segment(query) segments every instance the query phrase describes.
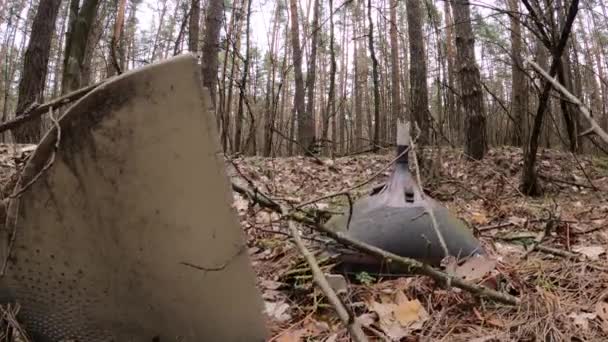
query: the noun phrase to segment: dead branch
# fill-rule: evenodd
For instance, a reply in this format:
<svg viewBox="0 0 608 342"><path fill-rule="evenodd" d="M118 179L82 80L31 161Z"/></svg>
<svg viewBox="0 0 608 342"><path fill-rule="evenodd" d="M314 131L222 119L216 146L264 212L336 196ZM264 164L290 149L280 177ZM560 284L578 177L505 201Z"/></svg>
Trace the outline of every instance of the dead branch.
<svg viewBox="0 0 608 342"><path fill-rule="evenodd" d="M271 209L275 211L280 211L280 206L275 202L264 194L260 192L255 188L251 190L232 182L231 185L233 190L238 193L251 200L259 204L264 207Z"/></svg>
<svg viewBox="0 0 608 342"><path fill-rule="evenodd" d="M17 128L21 125L43 115L45 113L51 108L57 109L58 108L64 106L81 98L105 82L103 81L98 83L79 89L60 97L40 105L35 104L31 106L25 111L22 113L17 113L14 119L5 122L0 125L0 133Z"/></svg>
<svg viewBox="0 0 608 342"><path fill-rule="evenodd" d="M12 194L7 198L12 199L18 198L38 180L54 163L56 154L59 148L61 141L61 128L58 121L53 114L53 107L48 107L50 118L55 126L56 137L54 143L49 159L39 172L34 175L26 184L20 187L20 181L16 184ZM16 240L18 213L20 206L18 203L15 211L11 213L9 218L8 205L7 208L7 213L6 228L10 229L11 233L6 251L6 255L0 270L0 276L4 275L8 266L8 264L12 249Z"/></svg>
<svg viewBox="0 0 608 342"><path fill-rule="evenodd" d="M369 244L351 238L341 232L335 232L325 226L320 224L315 224L316 229L328 235L337 241L367 254L382 258L388 263L393 262L407 267L412 271L428 276L436 280L451 284L457 287L467 291L477 296L490 298L502 303L512 305L517 305L520 303L519 299L513 296L493 290L489 288L466 281L459 277L445 273L414 259L399 256Z"/></svg>
<svg viewBox="0 0 608 342"><path fill-rule="evenodd" d="M532 251L537 250L540 245L545 241L546 237L550 235L552 231L556 226L560 216L558 212L557 217L553 211L547 210L549 215L546 222L543 230L535 239L533 246L526 253L524 258L527 258ZM555 206L555 211L557 211L557 203Z"/></svg>
<svg viewBox="0 0 608 342"><path fill-rule="evenodd" d="M364 334L358 321L354 318L353 313L346 308L329 283L314 256L305 246L294 224L293 220L287 220L288 228L296 245L306 260L312 272L314 280L325 295L336 311L340 319L346 326L353 340L359 342L368 341L366 335ZM281 213L286 216L288 212L287 208L281 207Z"/></svg>
<svg viewBox="0 0 608 342"><path fill-rule="evenodd" d="M2 337L6 338L6 341L13 341L14 337L13 334L15 333L19 336L18 341L29 342L33 340L28 336L27 332L23 329L16 318L20 310L20 307L18 303L14 305L8 304L5 306L0 306L0 320L3 324L7 326L7 333Z"/></svg>
<svg viewBox="0 0 608 342"><path fill-rule="evenodd" d="M409 124L405 124L406 130L405 134L407 134L410 144L412 152L415 171L420 195L422 199L421 203L422 203L425 211L429 216L431 220L432 226L444 252L444 257L449 257L449 251L443 235L439 229L438 224L436 218L432 209L424 199L425 195L422 185L422 182L420 174L420 169L418 163L418 159L416 153L416 147L415 143L409 136ZM415 126L420 133L420 130L415 123ZM450 284L448 281L448 287Z"/></svg>
<svg viewBox="0 0 608 342"><path fill-rule="evenodd" d="M59 147L61 140L61 129L59 123L53 114L53 109L51 106L49 109L49 116L54 125L56 132L56 137L54 147L50 158L46 165L42 169L42 170L35 175L30 181L19 189L15 188L12 194L7 197L12 198L16 198L20 196L36 182L53 164L55 160L55 156Z"/></svg>
<svg viewBox="0 0 608 342"><path fill-rule="evenodd" d="M370 255L382 258L388 262L393 262L407 267L412 271L452 285L469 292L477 296L490 298L496 301L510 305L518 305L521 301L516 297L493 290L489 288L466 281L456 276L445 273L427 265L417 260L397 255L371 245L352 238L340 232L336 232L325 226L311 219L293 212L287 214L285 218L306 224L312 227L316 230L327 235L337 241L345 245ZM276 211L276 206L282 207L276 201L274 206L267 206L267 208ZM264 202L258 202L259 204L264 206ZM284 212L280 211L281 215ZM270 197L263 195L267 198Z"/></svg>
<svg viewBox="0 0 608 342"><path fill-rule="evenodd" d="M579 107L581 112L590 124L590 129L601 138L604 142L608 144L608 135L597 123L591 116L589 108L584 104L575 96L568 91L563 85L559 83L556 79L552 77L544 70L537 64L529 58L524 61L530 65L549 82L551 83L553 87L569 100L571 102Z"/></svg>
<svg viewBox="0 0 608 342"><path fill-rule="evenodd" d="M552 182L564 184L578 187L583 188L587 188L595 190L597 190L597 189L593 184L589 185L573 182L556 178L547 175L541 174L539 174L539 177L548 181L552 181Z"/></svg>

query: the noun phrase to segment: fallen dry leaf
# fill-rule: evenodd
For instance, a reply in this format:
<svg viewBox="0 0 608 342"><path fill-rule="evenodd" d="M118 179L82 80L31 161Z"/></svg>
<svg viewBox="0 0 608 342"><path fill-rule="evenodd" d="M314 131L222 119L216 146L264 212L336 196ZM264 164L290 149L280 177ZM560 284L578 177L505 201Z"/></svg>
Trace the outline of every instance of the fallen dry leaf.
<svg viewBox="0 0 608 342"><path fill-rule="evenodd" d="M602 322L601 327L604 332L608 332L608 303L601 301L596 304L596 308L595 313L601 320Z"/></svg>
<svg viewBox="0 0 608 342"><path fill-rule="evenodd" d="M488 223L489 221L486 215L480 212L473 212L471 216L471 220L473 224L478 225L484 225Z"/></svg>
<svg viewBox="0 0 608 342"><path fill-rule="evenodd" d="M394 315L401 325L414 329L418 329L422 328L422 324L428 319L428 314L424 308L416 298L415 300L407 301L402 303L397 306L394 312Z"/></svg>
<svg viewBox="0 0 608 342"><path fill-rule="evenodd" d="M513 216L511 216L510 218L509 216L508 222L509 222L517 226L522 226L526 223L527 219L525 218Z"/></svg>
<svg viewBox="0 0 608 342"><path fill-rule="evenodd" d="M248 209L249 205L249 201L243 197L239 195L238 196L234 196L233 207L240 213L244 212Z"/></svg>
<svg viewBox="0 0 608 342"><path fill-rule="evenodd" d="M599 246L578 246L573 248L573 252L579 253L587 257L588 259L593 260L598 260L600 255L604 253L605 253L605 249L603 247Z"/></svg>
<svg viewBox="0 0 608 342"><path fill-rule="evenodd" d="M367 313L360 315L357 319L362 326L368 327L375 323L376 321L377 316L375 314L371 313Z"/></svg>
<svg viewBox="0 0 608 342"><path fill-rule="evenodd" d="M260 283L260 284L264 289L275 290L286 284L280 282L269 280L262 280Z"/></svg>
<svg viewBox="0 0 608 342"><path fill-rule="evenodd" d="M429 315L418 300L409 300L402 291L398 291L394 302L387 301L386 299L381 303L374 301L368 303L370 310L376 312L378 315L380 328L384 331L383 332L393 340L399 340L404 337L409 335L413 331L421 329L425 321L429 319Z"/></svg>
<svg viewBox="0 0 608 342"><path fill-rule="evenodd" d="M346 280L343 275L337 274L325 274L325 276L328 282L332 288L336 293L337 294L344 294L348 292L348 285Z"/></svg>
<svg viewBox="0 0 608 342"><path fill-rule="evenodd" d="M567 317L573 318L574 324L580 327L584 330L587 330L589 327L589 321L590 319L594 319L598 316L597 315L596 313L586 313L582 312L584 313L572 313Z"/></svg>
<svg viewBox="0 0 608 342"><path fill-rule="evenodd" d="M455 275L459 276L465 280L472 281L480 280L481 279L495 268L497 261L488 257L478 255L480 256L474 256L470 258L461 265L455 268Z"/></svg>
<svg viewBox="0 0 608 342"><path fill-rule="evenodd" d="M268 316L279 322L289 321L291 317L288 312L289 308L290 308L288 304L284 302L265 302L265 310Z"/></svg>

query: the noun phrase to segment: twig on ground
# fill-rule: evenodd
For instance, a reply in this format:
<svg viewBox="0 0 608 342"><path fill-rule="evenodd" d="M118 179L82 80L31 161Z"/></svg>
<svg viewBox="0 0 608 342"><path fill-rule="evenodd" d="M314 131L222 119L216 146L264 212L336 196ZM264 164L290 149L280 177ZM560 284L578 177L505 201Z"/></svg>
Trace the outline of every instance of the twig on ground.
<svg viewBox="0 0 608 342"><path fill-rule="evenodd" d="M443 235L439 229L439 227L436 218L432 209L425 200L425 194L423 189L417 157L416 152L416 146L414 141L410 139L410 144L413 157L414 167L417 179L418 186L420 195L425 212L429 215L432 224L431 225L436 234L444 253L444 257L449 257L449 251ZM406 124L406 129L405 134L409 135L409 124ZM448 288L450 285L448 277ZM419 130L418 126L415 127Z"/></svg>
<svg viewBox="0 0 608 342"><path fill-rule="evenodd" d="M553 77L552 77L544 70L530 58L528 58L523 62L530 65L541 75L549 82L550 82L555 89L563 95L574 104L579 107L580 111L587 120L591 127L588 129L591 130L601 138L604 142L608 144L608 135L597 123L591 116L590 111L578 98L571 93L561 84Z"/></svg>
<svg viewBox="0 0 608 342"><path fill-rule="evenodd" d="M564 250L546 246L541 244L535 247L535 250L546 253L562 257L586 264L585 266L595 270L607 273L608 269L594 264L589 262L580 254L576 253L569 252Z"/></svg>
<svg viewBox="0 0 608 342"><path fill-rule="evenodd" d="M512 226L516 224L513 222L505 222L507 223L503 223L492 225L484 226L477 228L475 229L480 232L484 232L494 230Z"/></svg>
<svg viewBox="0 0 608 342"><path fill-rule="evenodd" d="M582 235L587 234L601 230L608 228L608 224L605 224L598 227L591 228L584 231L574 231L570 234L575 235Z"/></svg>
<svg viewBox="0 0 608 342"><path fill-rule="evenodd" d="M487 297L499 302L511 305L515 305L519 304L519 299L513 296L493 290L489 288L466 281L456 276L445 273L414 259L399 256L374 246L354 239L341 232L335 232L321 224L315 224L316 228L339 242L371 255L385 259L387 263L394 262L407 267L412 271L428 276L436 280L445 282L469 292L477 296Z"/></svg>
<svg viewBox="0 0 608 342"><path fill-rule="evenodd" d="M526 253L523 258L527 258L532 251L536 250L539 245L544 241L546 237L550 235L551 231L555 228L556 224L559 220L559 214L555 216L553 211L548 210L549 216L545 224L544 230L537 236L533 245ZM555 210L557 210L557 204L555 204Z"/></svg>
<svg viewBox="0 0 608 342"><path fill-rule="evenodd" d="M579 159L576 155L575 153L571 152L572 157L573 157L577 164L579 168L582 172L588 182L592 188L596 191L600 190L594 185L594 184Z"/></svg>
<svg viewBox="0 0 608 342"><path fill-rule="evenodd" d="M335 240L345 245L370 255L384 259L387 263L394 262L407 267L412 271L428 276L436 280L446 283L451 283L452 285L472 293L473 295L486 297L505 304L514 305L519 304L519 299L513 296L499 292L483 286L471 283L453 275L450 275L435 269L417 260L397 255L374 246L354 239L340 232L335 232L324 225L314 221L297 213L286 213L285 218L289 220L294 220L309 225L319 232L324 233ZM281 207L278 203L275 205L267 206L267 208L276 211L276 205ZM263 201L258 204L264 205Z"/></svg>
<svg viewBox="0 0 608 342"><path fill-rule="evenodd" d="M539 174L538 176L543 179L557 183L560 183L569 185L583 188L587 188L597 190L597 189L593 184L589 185L578 183L573 182L565 180L559 179L549 176L543 174Z"/></svg>
<svg viewBox="0 0 608 342"><path fill-rule="evenodd" d="M359 323L353 315L353 313L348 310L332 288L325 276L313 254L306 248L293 221L288 219L288 228L296 245L305 258L312 272L315 281L335 310L341 320L346 326L353 340L359 342L367 341L368 340L363 332ZM284 216L288 214L288 210L281 206L281 212Z"/></svg>
<svg viewBox="0 0 608 342"><path fill-rule="evenodd" d="M12 305L10 304L0 306L0 320L6 323L8 327L7 332L6 341L13 341L13 330L17 333L20 339L19 340L23 342L28 342L32 341L25 330L21 326L16 318L19 312L20 308L19 304Z"/></svg>

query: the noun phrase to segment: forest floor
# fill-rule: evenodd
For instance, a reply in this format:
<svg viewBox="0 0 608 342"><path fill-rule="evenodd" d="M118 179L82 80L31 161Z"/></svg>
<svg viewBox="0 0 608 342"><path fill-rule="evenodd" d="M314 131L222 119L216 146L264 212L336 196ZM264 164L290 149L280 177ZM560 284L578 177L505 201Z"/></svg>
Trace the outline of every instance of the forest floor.
<svg viewBox="0 0 608 342"><path fill-rule="evenodd" d="M534 198L523 196L518 189L523 162L521 148L493 148L482 162L467 161L460 150L442 148L431 152L437 162L423 182L428 193L445 204L472 227L489 254L499 262L492 273L501 279L499 289L521 298L521 306L511 307L475 297L455 288L447 289L428 277L414 275L395 279L381 279L365 273L347 280L342 299L350 306L372 340L417 341L608 341L608 335L608 243L608 158L577 155L546 149L539 154L538 168L545 196ZM348 341L346 330L318 288L314 285L310 272L298 250L291 242L284 222L275 214L262 209L235 193L235 206L248 237L249 249L265 304L273 341ZM395 157L391 152L384 155L364 155L324 160L325 166L305 158L239 158L232 161L239 172L259 189L279 201L293 205L341 190L347 189L379 172ZM344 209L344 199L332 199L317 203L318 210L334 212ZM320 254L325 245L315 241L318 234L304 227L302 231L310 249ZM551 229L542 242L543 251L527 251L551 221ZM390 169L354 195L361 195L386 179L390 173ZM325 272L331 273L331 260L320 260Z"/></svg>
<svg viewBox="0 0 608 342"><path fill-rule="evenodd" d="M444 148L426 152L425 156L433 155L436 162L424 175L424 187L428 194L441 201L472 227L488 253L499 262L490 275L500 280L499 290L520 297L521 305L514 307L475 297L465 291L444 287L429 277L410 275L394 279L379 278L369 274L359 274L341 286L343 299L362 323L371 340L416 341L608 341L608 183L608 158L574 155L553 150L539 152L538 168L545 194L537 198L524 197L518 189L522 159L521 149L512 148L493 148L483 161L467 161L460 150ZM313 281L304 259L291 241L285 222L276 214L263 209L234 192L234 204L246 233L250 256L257 274L257 283L264 299L267 321L273 341L281 342L304 341L348 341L346 329ZM324 166L309 158L294 157L286 158L240 157L229 161L241 175L278 202L291 206L337 191L347 189L379 172L380 176L352 195L358 196L366 193L373 187L387 179L391 167L382 172L395 156L388 150L385 155L362 155L332 159L322 158ZM14 185L15 169L20 167L33 147L0 145L0 179L5 193ZM314 253L321 253L326 247L312 229L300 227L307 245ZM334 198L314 204L318 211L340 212L346 204L345 199ZM547 227L548 222L553 222L549 233L543 241L543 252L526 250ZM319 258L324 272L331 273L332 260Z"/></svg>

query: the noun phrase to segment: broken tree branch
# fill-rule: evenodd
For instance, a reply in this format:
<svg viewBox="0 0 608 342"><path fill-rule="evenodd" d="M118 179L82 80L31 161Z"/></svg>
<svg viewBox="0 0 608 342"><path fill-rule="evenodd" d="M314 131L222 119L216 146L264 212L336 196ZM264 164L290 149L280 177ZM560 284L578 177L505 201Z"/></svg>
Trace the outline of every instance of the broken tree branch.
<svg viewBox="0 0 608 342"><path fill-rule="evenodd" d="M387 262L394 262L409 267L410 270L430 277L436 280L439 280L467 291L475 295L490 298L502 303L513 305L519 304L519 299L513 296L493 290L489 288L466 281L459 277L445 273L414 259L399 256L369 244L351 238L341 232L335 232L323 225L318 224L314 227L337 241L370 255L383 258Z"/></svg>
<svg viewBox="0 0 608 342"><path fill-rule="evenodd" d="M340 319L346 326L353 340L358 342L369 341L363 332L359 323L353 315L353 313L348 310L330 285L313 254L306 248L292 220L287 220L288 228L296 245L306 260L313 274L313 278L328 300L336 311ZM281 212L284 216L288 214L288 210L281 206Z"/></svg>
<svg viewBox="0 0 608 342"><path fill-rule="evenodd" d="M30 106L24 113L17 113L15 118L0 124L0 133L17 128L22 124L45 114L51 108L56 109L75 101L81 98L105 82L104 81L79 89L60 97L43 104Z"/></svg>
<svg viewBox="0 0 608 342"><path fill-rule="evenodd" d="M388 262L394 262L407 267L412 271L452 285L469 292L477 296L486 297L505 304L512 305L518 305L521 301L513 296L493 290L489 288L466 281L459 277L445 273L414 259L400 256L371 245L352 238L340 232L333 231L324 225L298 214L293 212L286 215L282 211L278 211L287 219L297 221L309 225L319 232L324 233L335 240L345 245L370 255L382 258ZM275 206L283 207L271 200L275 204L271 206L266 206L264 202L257 203L271 210L277 211ZM270 199L267 195L263 197ZM261 191L255 190L259 193Z"/></svg>
<svg viewBox="0 0 608 342"><path fill-rule="evenodd" d="M584 104L575 96L571 93L561 84L553 77L552 77L544 70L537 64L529 58L524 61L531 66L541 75L549 82L551 83L554 88L564 96L571 102L579 107L582 114L586 118L590 125L590 129L601 138L604 142L608 144L608 135L597 123L591 116L589 108Z"/></svg>
<svg viewBox="0 0 608 342"><path fill-rule="evenodd" d="M442 249L444 253L444 257L449 257L449 251L443 235L439 229L437 220L432 209L424 199L425 195L422 184L420 173L420 168L419 168L415 142L410 138L409 123L405 125L405 132L402 134L406 134L410 143L417 180L420 196L422 199L421 203L422 203L425 211L429 216L431 220L433 230L434 230ZM400 134L399 129L402 123L398 123L398 134ZM415 126L419 133L420 132L419 128L416 123ZM450 284L448 281L448 287Z"/></svg>

